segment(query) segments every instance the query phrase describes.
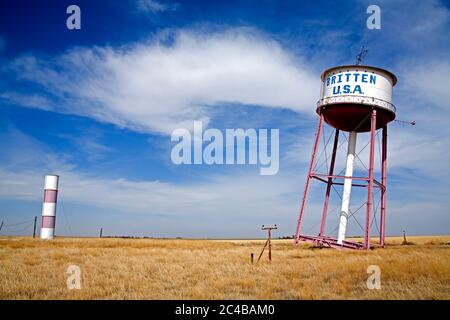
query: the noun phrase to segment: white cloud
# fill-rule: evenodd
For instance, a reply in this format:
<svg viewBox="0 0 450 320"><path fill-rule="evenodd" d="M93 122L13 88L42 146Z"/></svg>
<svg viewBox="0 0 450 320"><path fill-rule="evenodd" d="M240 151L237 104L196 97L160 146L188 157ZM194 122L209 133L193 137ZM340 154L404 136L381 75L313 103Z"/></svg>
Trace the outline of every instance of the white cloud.
<svg viewBox="0 0 450 320"><path fill-rule="evenodd" d="M181 234L198 237L209 236L219 237L230 234L243 237L250 231L253 236L259 236L259 225L274 221L283 227L282 234L289 234L293 233L298 207L298 193L291 192L297 188L297 182L290 177L272 176L267 178L257 175L245 174L237 176L214 176L206 181L184 184L156 181L134 181L126 179L104 179L84 174L74 170L50 170L16 171L6 170L0 167L0 199L40 202L42 199L43 175L48 172L54 172L60 175L60 189L58 199L59 211L63 205L65 211L58 214L70 214L72 223L76 221L78 212L72 208L82 204L84 211L93 215L92 220L98 219L95 215L100 211L111 210L114 214L113 222L106 218L104 222L109 228L122 229L124 233L129 233L135 222L145 220L147 225L141 225L138 232L149 231L154 235L165 236L175 236ZM90 228L90 220L80 224L75 234L86 235L86 230ZM185 233L188 229L197 229L196 233ZM236 234L232 229L236 227L241 231ZM7 221L17 221L11 215Z"/></svg>
<svg viewBox="0 0 450 320"><path fill-rule="evenodd" d="M146 12L157 13L167 11L173 11L177 10L178 6L178 4L170 3L163 3L152 0L138 0L138 8L142 11Z"/></svg>
<svg viewBox="0 0 450 320"><path fill-rule="evenodd" d="M448 125L450 108L450 64L444 60L422 60L409 58L399 64L399 82L395 89L395 103L397 107L397 118L401 120L413 120L417 123L414 127L393 122L390 129L389 142L391 151L389 162L393 169L408 169L415 173L419 173L429 178L436 179L446 185L446 181L450 178L450 172L447 165L450 161L450 149L446 146L450 145L450 129Z"/></svg>
<svg viewBox="0 0 450 320"><path fill-rule="evenodd" d="M223 32L208 33L197 30L182 30L161 34L149 43L120 48L75 49L55 59L40 59L28 56L15 61L11 66L20 78L42 85L57 101L54 111L82 115L136 130L157 132L166 134L179 127L192 127L192 120L202 120L207 123L215 104L225 102L289 108L297 111L304 110L314 113L312 106L317 98L320 85L319 80L300 59L293 57L276 42L250 29L233 29Z"/></svg>
<svg viewBox="0 0 450 320"><path fill-rule="evenodd" d="M385 44L381 48L389 50L389 47L406 49L418 51L430 51L431 48L446 46L448 49L448 36L446 31L450 20L450 12L447 6L440 1L436 0L426 0L413 3L407 0L400 0L396 1L387 1L380 4L382 15L381 30L381 34L377 35L376 42ZM367 30L365 32L374 34L373 31Z"/></svg>
<svg viewBox="0 0 450 320"><path fill-rule="evenodd" d="M20 94L13 92L4 92L0 94L0 99L5 101L23 106L33 108L50 111L54 109L54 104L48 99L41 95L35 94L26 95Z"/></svg>
<svg viewBox="0 0 450 320"><path fill-rule="evenodd" d="M291 192L294 182L291 178L289 182L280 176L272 180L271 185L264 185L264 179L256 175L252 175L235 177L217 176L201 183L185 186L172 183L157 181L132 181L125 179L101 179L81 174L69 170L54 172L61 175L61 188L60 197L66 202L78 203L116 209L126 213L163 214L170 215L177 214L181 216L194 215L199 218L207 214L213 216L221 215L225 210L229 216L238 217L241 211L252 217L259 211L275 210L286 213L286 206L280 204L282 196ZM24 171L14 172L0 169L1 180L0 185L0 196L13 199L36 200L41 199L41 193L43 173L35 171ZM295 216L295 204L290 211ZM241 190L248 190L247 194Z"/></svg>
<svg viewBox="0 0 450 320"><path fill-rule="evenodd" d="M67 204L73 203L96 207L107 208L122 212L126 221L127 214L134 214L152 216L157 215L193 218L193 223L203 217L214 220L225 215L236 218L244 213L250 219L268 214L290 218L295 215L297 205L296 196L292 191L296 189L297 182L286 175L280 175L268 177L246 172L240 175L213 175L201 181L193 180L187 183L165 182L156 180L148 181L134 181L123 178L103 178L81 171L61 154L55 154L31 137L15 129L11 129L0 136L1 141L5 141L4 150L8 152L0 156L0 198L41 201L42 193L43 176L50 173L61 175L59 199ZM285 201L287 197L294 201Z"/></svg>
<svg viewBox="0 0 450 320"><path fill-rule="evenodd" d="M408 81L407 85L412 87L410 93L416 98L430 102L436 107L449 111L450 107L450 62L443 60L445 61L427 61L420 63L411 64L409 68L405 68L405 75L404 79Z"/></svg>
<svg viewBox="0 0 450 320"><path fill-rule="evenodd" d="M233 234L231 228L240 227L240 237L259 224L274 221L283 227L282 234L293 234L298 212L299 201L303 191L306 167L291 167L276 176L261 176L244 170L241 174L219 175L209 175L207 179L193 180L184 183L157 181L134 181L124 178L103 178L79 170L62 155L53 153L37 141L14 128L0 138L8 143L4 146L5 153L0 159L0 199L42 201L43 174L53 173L61 175L59 200L67 210L71 205L82 204L87 211L94 213L99 209L116 211L115 222L108 222L108 226L127 230L133 226L132 217L142 217L149 226L159 226L150 230L153 234L163 236L179 234L196 236ZM430 194L427 185L412 186L408 184L397 184L390 190L409 195L407 197L389 197L389 224L393 233L398 233L401 228L406 226L408 230L418 233L444 232L446 227L441 224L449 219L439 212L445 211L448 203L443 189L440 194L434 192ZM313 183L304 231L313 232L320 218L321 208L324 193L323 184ZM425 209L434 208L436 212L427 212L427 218L436 219L424 228L415 223L404 219L408 216L414 216L416 221L421 220ZM337 217L339 202L332 202L330 209L331 220ZM356 223L352 222L351 229L354 233L359 231ZM76 233L83 234L86 226L80 225ZM76 211L71 211L72 223L77 218ZM184 229L197 230L192 233L182 233ZM175 226L165 225L169 222L177 221ZM356 208L360 203L355 200L352 205ZM331 231L334 226L330 221L329 227ZM408 204L408 210L405 209L405 200ZM143 226L139 232L147 228Z"/></svg>

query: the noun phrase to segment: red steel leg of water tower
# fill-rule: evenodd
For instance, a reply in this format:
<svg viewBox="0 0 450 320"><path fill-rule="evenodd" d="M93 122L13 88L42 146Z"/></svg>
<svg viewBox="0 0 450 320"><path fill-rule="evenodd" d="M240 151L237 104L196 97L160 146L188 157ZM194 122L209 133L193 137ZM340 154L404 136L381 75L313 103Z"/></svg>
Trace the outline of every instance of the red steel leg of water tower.
<svg viewBox="0 0 450 320"><path fill-rule="evenodd" d="M321 223L320 229L319 236L322 236L324 233L326 219L329 200L332 184L332 177L334 172L334 168L339 135L339 129L336 129L333 147L331 162L330 161L329 175L327 185L326 193Z"/></svg>
<svg viewBox="0 0 450 320"><path fill-rule="evenodd" d="M300 209L298 222L295 235L295 244L297 244L299 240L299 236L301 228L304 211L305 210L310 186L310 182L313 172L314 165L317 153L319 143L322 130L323 124L324 119L323 114L320 114L320 118L316 134L311 161L308 173L303 196Z"/></svg>
<svg viewBox="0 0 450 320"><path fill-rule="evenodd" d="M374 155L376 123L376 109L372 110L371 120L370 143L370 154L369 165L368 188L368 193L366 215L365 238L365 248L370 250L370 228L371 218L373 203L373 189L374 177L373 173L374 165Z"/></svg>
<svg viewBox="0 0 450 320"><path fill-rule="evenodd" d="M382 183L381 192L381 199L380 222L380 246L384 247L385 243L385 232L386 210L386 193L387 163L386 165L387 157L387 125L382 128L382 178L381 185Z"/></svg>

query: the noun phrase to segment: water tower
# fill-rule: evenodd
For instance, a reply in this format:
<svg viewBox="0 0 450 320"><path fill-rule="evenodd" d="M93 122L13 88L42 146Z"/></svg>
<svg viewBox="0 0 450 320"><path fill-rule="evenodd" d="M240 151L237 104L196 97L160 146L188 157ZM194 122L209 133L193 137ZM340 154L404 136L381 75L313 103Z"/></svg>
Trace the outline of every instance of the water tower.
<svg viewBox="0 0 450 320"><path fill-rule="evenodd" d="M325 70L321 76L322 83L321 92L316 111L319 116L319 122L315 136L313 151L300 210L295 236L295 242L304 241L318 245L339 248L362 249L369 249L374 246L370 243L370 232L373 209L373 188L380 188L380 201L379 235L379 245L384 247L385 231L386 203L386 170L387 148L387 124L395 118L396 109L392 103L392 92L397 80L394 74L384 69L356 64L336 67ZM346 237L347 221L351 215L349 209L351 197L352 187L367 187L367 199L365 206L364 242L348 241ZM302 227L310 186L312 179L326 184L326 189L320 226L317 234L302 234ZM315 168L324 122L335 129L333 148L330 158L330 164L325 173L316 172ZM337 233L332 235L325 235L325 228L331 189L338 185L342 190L339 223L336 227ZM364 133L370 134L369 147L369 158L366 176L353 176L353 171L355 159L358 155L356 151L357 136ZM345 170L345 175L336 175L334 170L339 137L341 132L348 132L348 139ZM375 138L379 128L382 132L381 151L381 176L378 180L374 176Z"/></svg>

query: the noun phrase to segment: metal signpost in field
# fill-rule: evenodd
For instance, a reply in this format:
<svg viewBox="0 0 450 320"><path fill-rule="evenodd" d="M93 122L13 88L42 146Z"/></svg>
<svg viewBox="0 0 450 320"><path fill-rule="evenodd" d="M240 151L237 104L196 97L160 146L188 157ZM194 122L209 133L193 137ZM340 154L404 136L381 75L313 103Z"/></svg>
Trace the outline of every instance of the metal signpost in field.
<svg viewBox="0 0 450 320"><path fill-rule="evenodd" d="M268 256L270 262L272 260L271 249L271 231L279 228L278 227L276 224L273 226L266 226L262 225L262 229L260 230L267 230L268 232L268 238L258 258L257 263L258 263L264 251L267 246L269 247L269 251ZM253 257L252 260L253 262Z"/></svg>

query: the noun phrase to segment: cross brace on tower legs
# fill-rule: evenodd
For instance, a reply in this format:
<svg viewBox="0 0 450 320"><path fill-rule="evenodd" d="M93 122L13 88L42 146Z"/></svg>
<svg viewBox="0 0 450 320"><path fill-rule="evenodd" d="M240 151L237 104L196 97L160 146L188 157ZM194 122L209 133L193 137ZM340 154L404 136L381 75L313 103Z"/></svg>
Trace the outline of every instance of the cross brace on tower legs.
<svg viewBox="0 0 450 320"><path fill-rule="evenodd" d="M319 147L319 142L323 131L324 117L321 112L315 137L312 155L300 208L294 240L296 245L301 240L318 245L328 247L355 249L368 249L373 248L370 237L370 232L373 204L373 192L374 188L379 188L381 197L379 246L384 247L385 243L386 201L386 184L387 134L387 126L382 127L381 182L377 181L374 176L375 140L377 113L375 108L370 111L370 138L369 165L367 177L360 177L335 175L334 170L340 130L336 129L331 158L330 167L327 174L314 172L314 168ZM325 228L328 210L331 189L333 185L344 185L345 183L336 180L351 181L351 187L368 187L367 195L366 212L364 234L364 243L354 242L341 239L339 240L325 235ZM301 233L302 226L312 178L327 184L320 227L318 235L306 235ZM352 181L360 181L356 184ZM346 223L347 216L343 221Z"/></svg>

